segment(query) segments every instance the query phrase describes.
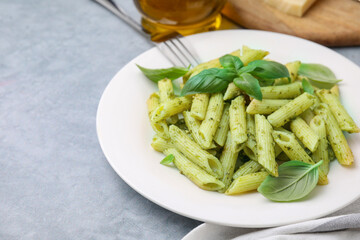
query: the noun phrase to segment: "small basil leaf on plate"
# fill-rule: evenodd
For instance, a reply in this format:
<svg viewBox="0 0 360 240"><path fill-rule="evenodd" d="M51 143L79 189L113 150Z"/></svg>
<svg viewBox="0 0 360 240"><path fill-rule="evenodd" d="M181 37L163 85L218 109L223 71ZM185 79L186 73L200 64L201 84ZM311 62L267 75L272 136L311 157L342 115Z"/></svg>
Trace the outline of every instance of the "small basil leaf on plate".
<svg viewBox="0 0 360 240"><path fill-rule="evenodd" d="M227 69L211 68L202 71L198 74L190 78L185 84L181 92L181 97L189 94L202 93L212 93L221 92L226 89L228 85L238 75L234 69Z"/></svg>
<svg viewBox="0 0 360 240"><path fill-rule="evenodd" d="M171 164L173 163L174 158L175 158L173 154L170 154L168 155L159 163L163 164L161 165L172 166Z"/></svg>
<svg viewBox="0 0 360 240"><path fill-rule="evenodd" d="M250 72L252 75L265 79L275 79L279 78L290 77L288 70L285 65L272 61L260 60L256 60L251 62L247 65L250 67L255 67L254 70Z"/></svg>
<svg viewBox="0 0 360 240"><path fill-rule="evenodd" d="M188 68L180 67L175 67L160 69L153 69L145 68L141 66L136 64L137 66L143 73L147 78L154 82L157 82L165 78L167 78L173 80L183 76L184 75L189 71L189 66Z"/></svg>
<svg viewBox="0 0 360 240"><path fill-rule="evenodd" d="M317 184L319 175L318 171L318 167L322 164L322 160L317 163L313 165L299 161L290 161L286 162L279 166L278 170L279 176L277 177L268 176L261 184L258 188L258 191L264 196L269 199L273 201L285 202L297 200L303 198L309 194L313 190Z"/></svg>
<svg viewBox="0 0 360 240"><path fill-rule="evenodd" d="M233 80L234 84L239 88L244 91L250 96L256 99L261 101L262 99L262 95L261 90L258 79L257 79L250 74L248 73L243 73L238 77Z"/></svg>
<svg viewBox="0 0 360 240"><path fill-rule="evenodd" d="M237 70L235 71L239 71L244 65L242 61L241 61L239 57L227 54L227 55L222 56L219 60L222 67L227 68L231 68Z"/></svg>
<svg viewBox="0 0 360 240"><path fill-rule="evenodd" d="M314 94L314 89L310 83L304 78L302 80L302 86L304 91L310 94Z"/></svg>
<svg viewBox="0 0 360 240"><path fill-rule="evenodd" d="M313 81L321 83L324 83L335 84L341 81L342 80L336 79L336 78L335 74L327 67L323 65L319 64L311 64L301 63L298 73L298 74L306 77Z"/></svg>

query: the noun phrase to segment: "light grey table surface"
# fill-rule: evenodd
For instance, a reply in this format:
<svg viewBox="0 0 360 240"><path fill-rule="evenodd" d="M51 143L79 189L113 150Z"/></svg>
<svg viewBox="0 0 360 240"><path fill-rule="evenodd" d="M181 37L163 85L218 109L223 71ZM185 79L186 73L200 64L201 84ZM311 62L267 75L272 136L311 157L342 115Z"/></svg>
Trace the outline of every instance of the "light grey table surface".
<svg viewBox="0 0 360 240"><path fill-rule="evenodd" d="M168 211L147 200L133 190L115 173L107 162L97 140L95 119L98 102L104 89L116 72L133 58L152 46L126 25L90 0L15 0L1 0L0 5L0 181L0 239L179 239L200 223ZM355 47L334 49L360 65L360 47ZM138 17L131 0L121 0L117 2L134 16ZM341 213L360 212L360 206L358 202L342 210Z"/></svg>

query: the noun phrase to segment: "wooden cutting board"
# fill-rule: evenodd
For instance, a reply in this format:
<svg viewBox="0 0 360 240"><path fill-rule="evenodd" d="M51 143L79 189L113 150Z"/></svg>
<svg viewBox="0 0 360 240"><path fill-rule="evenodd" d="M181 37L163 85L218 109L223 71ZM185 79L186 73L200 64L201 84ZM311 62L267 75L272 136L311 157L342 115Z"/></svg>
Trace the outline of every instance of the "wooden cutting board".
<svg viewBox="0 0 360 240"><path fill-rule="evenodd" d="M303 17L296 17L281 12L276 9L269 6L261 0L228 0L223 11L224 15L246 28L264 30L289 34L314 41L327 46L349 46L360 45L360 3L352 0L319 0L307 11Z"/></svg>

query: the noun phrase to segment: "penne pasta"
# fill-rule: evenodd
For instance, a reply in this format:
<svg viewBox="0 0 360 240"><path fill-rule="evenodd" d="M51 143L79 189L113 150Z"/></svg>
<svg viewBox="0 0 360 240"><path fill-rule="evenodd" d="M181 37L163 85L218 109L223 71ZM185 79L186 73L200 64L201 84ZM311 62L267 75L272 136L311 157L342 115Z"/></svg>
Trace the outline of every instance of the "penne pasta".
<svg viewBox="0 0 360 240"><path fill-rule="evenodd" d="M229 112L230 120L229 118L230 129L233 141L235 142L237 146L239 146L247 140L246 118L245 105L245 101L244 96L238 96L238 97L231 101Z"/></svg>
<svg viewBox="0 0 360 240"><path fill-rule="evenodd" d="M163 103L172 99L175 97L174 94L173 85L171 80L166 78L164 79L159 81L158 84L159 91L160 103ZM171 124L175 124L178 120L178 115L177 114L170 116L167 120L166 118L167 123Z"/></svg>
<svg viewBox="0 0 360 240"><path fill-rule="evenodd" d="M221 178L223 176L223 172L221 164L219 160L214 156L210 154L205 150L204 150L196 143L187 136L187 134L172 124L169 129L170 136L174 144L174 146L190 160L202 168L207 172L217 178Z"/></svg>
<svg viewBox="0 0 360 240"><path fill-rule="evenodd" d="M314 152L317 148L319 144L319 137L310 127L302 118L298 117L297 118L293 120L290 124L291 131L295 134L295 135L304 145L306 147L312 152Z"/></svg>
<svg viewBox="0 0 360 240"><path fill-rule="evenodd" d="M273 130L270 124L263 115L255 114L255 123L257 150L257 157L258 163L262 165L269 173L274 176L278 176L278 168L277 164L275 160L274 142L272 136L272 132Z"/></svg>
<svg viewBox="0 0 360 240"><path fill-rule="evenodd" d="M218 153L215 149L210 149L206 151L212 155L216 156Z"/></svg>
<svg viewBox="0 0 360 240"><path fill-rule="evenodd" d="M256 173L252 173L242 176L239 177L235 179L225 193L227 195L231 195L238 194L254 190L256 190L269 174L266 172L258 172Z"/></svg>
<svg viewBox="0 0 360 240"><path fill-rule="evenodd" d="M340 164L348 166L353 164L354 158L351 150L342 131L341 130L335 118L331 112L327 104L322 103L314 110L317 115L321 115L325 122L327 137L335 154L335 155L338 160Z"/></svg>
<svg viewBox="0 0 360 240"><path fill-rule="evenodd" d="M279 165L279 162L284 163L282 162L290 161L289 157L283 152L281 152L276 158L276 159Z"/></svg>
<svg viewBox="0 0 360 240"><path fill-rule="evenodd" d="M200 121L192 117L190 112L188 111L184 111L183 114L185 122L186 125L194 141L198 144L204 149L211 149L215 148L217 146L213 143L211 144L209 148L206 148L203 146L202 139L199 134L200 122Z"/></svg>
<svg viewBox="0 0 360 240"><path fill-rule="evenodd" d="M227 103L225 103L223 113L218 128L214 137L214 143L215 141L218 145L223 147L225 143L228 134L229 128L229 120L230 116L229 115L229 111L230 105Z"/></svg>
<svg viewBox="0 0 360 240"><path fill-rule="evenodd" d="M155 135L152 140L151 146L152 146L154 150L161 152L162 152L166 149L171 148L175 147L174 146L172 142L157 135Z"/></svg>
<svg viewBox="0 0 360 240"><path fill-rule="evenodd" d="M321 99L320 100L328 105L330 110L337 121L341 130L346 131L350 133L356 133L360 132L360 130L357 126L354 121L342 105L341 105L339 97L331 92L331 91L325 89L321 89L321 90L316 91L317 96Z"/></svg>
<svg viewBox="0 0 360 240"><path fill-rule="evenodd" d="M307 109L315 103L316 99L314 96L308 93L304 92L304 93L280 108L271 114L267 117L268 121L275 127L281 127L292 119L304 112Z"/></svg>
<svg viewBox="0 0 360 240"><path fill-rule="evenodd" d="M211 146L212 142L217 130L220 123L223 110L224 106L223 95L220 93L214 93L216 94L212 94L210 98L208 107L205 118L202 122L199 129L199 134L202 139L203 147L208 148Z"/></svg>
<svg viewBox="0 0 360 240"><path fill-rule="evenodd" d="M169 148L163 152L167 155L171 154L174 155L174 163L175 165L180 171L183 174L195 184L199 187L205 190L215 191L223 188L225 186L222 182L206 172L198 166L189 160L182 154L177 150L173 148Z"/></svg>
<svg viewBox="0 0 360 240"><path fill-rule="evenodd" d="M241 95L242 92L241 91L232 81L228 86L225 92L224 96L224 100L230 100L240 95Z"/></svg>
<svg viewBox="0 0 360 240"><path fill-rule="evenodd" d="M314 114L313 112L310 108L308 109L298 116L300 117L308 124L310 124L310 122L315 115Z"/></svg>
<svg viewBox="0 0 360 240"><path fill-rule="evenodd" d="M191 105L191 98L187 97L178 97L173 99L172 99L160 104L153 112L151 116L151 121L154 122L158 122L162 120L164 120L174 115L190 109Z"/></svg>
<svg viewBox="0 0 360 240"><path fill-rule="evenodd" d="M330 90L330 92L338 97L340 96L340 94L338 85L334 85Z"/></svg>
<svg viewBox="0 0 360 240"><path fill-rule="evenodd" d="M273 86L261 87L261 91L262 93L263 99L290 99L298 96L301 95L302 91L302 87L301 82L295 82L289 84L277 86Z"/></svg>
<svg viewBox="0 0 360 240"><path fill-rule="evenodd" d="M255 160L257 159L256 141L255 134L255 124L254 115L247 114L246 116L246 120L247 134L248 138L245 145L244 150L244 152L250 159Z"/></svg>
<svg viewBox="0 0 360 240"><path fill-rule="evenodd" d="M165 79L158 81L158 85L159 91L160 102L165 102L174 98L174 92L172 82L170 79L166 79L165 77Z"/></svg>
<svg viewBox="0 0 360 240"><path fill-rule="evenodd" d="M226 142L224 148L220 157L220 161L222 165L224 174L222 181L224 183L225 187L218 191L224 192L229 186L232 180L232 179L234 172L235 166L238 156L240 149L241 148L236 147L236 144L233 139L230 131L229 130Z"/></svg>
<svg viewBox="0 0 360 240"><path fill-rule="evenodd" d="M247 134L249 135L249 139L251 136L251 138L255 138L255 122L254 115L248 114L246 114L246 122Z"/></svg>
<svg viewBox="0 0 360 240"><path fill-rule="evenodd" d="M259 171L263 168L261 164L260 165L257 161L251 160L248 161L239 167L239 168L233 175L233 179L235 179L241 176L248 175L246 174L254 173Z"/></svg>
<svg viewBox="0 0 360 240"><path fill-rule="evenodd" d="M189 130L192 137L197 144L201 145L201 138L198 131L199 131L200 123L201 125L200 121L199 121L193 117L189 111L184 111L183 114L183 118L184 116L185 123L188 129Z"/></svg>
<svg viewBox="0 0 360 240"><path fill-rule="evenodd" d="M278 109L291 101L292 100L284 99L264 99L261 101L254 99L253 99L248 106L247 105L246 112L249 114L270 114Z"/></svg>
<svg viewBox="0 0 360 240"><path fill-rule="evenodd" d="M152 94L151 94L149 98L148 97L146 104L147 102L148 113L149 117L151 116L154 111L160 104L160 99L158 93L154 93Z"/></svg>
<svg viewBox="0 0 360 240"><path fill-rule="evenodd" d="M275 150L275 157L277 157L283 152L279 145L275 143L274 152Z"/></svg>
<svg viewBox="0 0 360 240"><path fill-rule="evenodd" d="M330 161L334 161L336 158L335 154L331 146L331 145L328 144L328 148L327 151L328 149L329 159Z"/></svg>
<svg viewBox="0 0 360 240"><path fill-rule="evenodd" d="M299 67L300 69L301 62L299 61L293 61L295 62L290 62L286 64L287 69L288 69L291 81L292 82L293 82L297 79L298 73Z"/></svg>
<svg viewBox="0 0 360 240"><path fill-rule="evenodd" d="M240 57L241 61L243 62L244 66L248 65L249 63L256 60L260 60L267 56L270 53L267 51L255 49L252 49L246 46L243 46L242 49L242 54Z"/></svg>
<svg viewBox="0 0 360 240"><path fill-rule="evenodd" d="M314 162L308 154L304 150L296 139L294 134L288 131L276 130L273 131L273 136L274 140L282 149L284 153L288 156L290 160L296 160L304 162L310 164L315 164ZM319 178L318 183L322 185L327 185L328 181L326 174L320 169L319 170Z"/></svg>
<svg viewBox="0 0 360 240"><path fill-rule="evenodd" d="M285 65L287 67L290 77L291 82L294 82L296 79L298 75L298 71L300 67L301 63L300 61L293 61L295 62L290 62ZM288 78L280 78L275 80L274 85L279 85L288 84L289 82Z"/></svg>
<svg viewBox="0 0 360 240"><path fill-rule="evenodd" d="M318 161L323 160L323 162L320 166L319 168L321 168L325 174L328 174L329 170L329 165L330 159L329 161L328 146L328 142L326 136L326 128L325 123L322 117L318 115L311 120L310 125L311 129L319 136L319 145L317 149L313 152L312 157L315 162L320 162Z"/></svg>
<svg viewBox="0 0 360 240"><path fill-rule="evenodd" d="M158 94L156 93L152 94L151 94L147 101L148 110L148 114L150 121L150 123L153 129L157 134L163 138L167 139L171 136L169 136L168 126L165 120L162 120L157 122L151 121L151 117L153 113L158 107L160 104L160 99Z"/></svg>
<svg viewBox="0 0 360 240"><path fill-rule="evenodd" d="M192 116L193 117L198 120L204 120L208 105L209 101L210 95L206 93L202 93L200 94L196 94L194 95L192 104L190 112Z"/></svg>
<svg viewBox="0 0 360 240"><path fill-rule="evenodd" d="M249 157L249 159L253 160L257 160L257 156L256 153L257 155L256 146L256 141L252 139L248 139L248 140L245 145L243 149L243 150L245 154L245 155Z"/></svg>

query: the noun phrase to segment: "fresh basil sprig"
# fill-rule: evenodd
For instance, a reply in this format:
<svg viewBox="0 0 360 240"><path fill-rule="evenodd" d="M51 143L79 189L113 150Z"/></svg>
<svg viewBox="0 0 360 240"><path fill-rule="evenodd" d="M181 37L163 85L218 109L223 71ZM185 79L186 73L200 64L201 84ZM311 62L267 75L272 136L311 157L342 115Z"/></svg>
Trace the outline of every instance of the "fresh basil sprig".
<svg viewBox="0 0 360 240"><path fill-rule="evenodd" d="M322 164L322 160L317 163L313 165L299 161L290 161L286 162L279 166L278 170L279 176L277 177L268 176L257 189L263 196L273 201L286 202L297 200L302 198L308 195L315 187L318 181L319 176L318 167Z"/></svg>
<svg viewBox="0 0 360 240"><path fill-rule="evenodd" d="M256 60L248 64L248 66L244 66L243 63L239 57L231 55L225 55L219 59L221 65L224 69L217 68L207 69L192 77L187 81L181 93L182 96L189 94L202 93L210 93L221 92L226 89L226 88L231 81L250 96L258 100L262 100L261 90L260 86L268 86L273 84L275 78L289 77L289 72L285 66L277 62L261 60Z"/></svg>
<svg viewBox="0 0 360 240"><path fill-rule="evenodd" d="M311 93L309 94L314 94L314 89L310 83L304 78L302 80L302 85L304 92Z"/></svg>
<svg viewBox="0 0 360 240"><path fill-rule="evenodd" d="M229 83L232 82L235 77L237 77L237 72L233 69L227 69L211 68L202 71L198 74L190 78L186 83L183 88L181 92L181 96L198 93L212 93L221 92L226 89Z"/></svg>
<svg viewBox="0 0 360 240"><path fill-rule="evenodd" d="M335 84L341 81L342 80L337 79L334 73L327 67L323 65L319 64L311 64L301 63L298 73L300 75L304 76L308 78L312 81L320 83Z"/></svg>
<svg viewBox="0 0 360 240"><path fill-rule="evenodd" d="M245 92L250 96L258 100L262 100L262 94L261 89L259 83L259 81L250 74L248 73L243 73L238 77L233 80L234 84L239 88Z"/></svg>
<svg viewBox="0 0 360 240"><path fill-rule="evenodd" d="M184 75L189 71L189 69L190 65L188 68L180 67L175 67L160 69L151 69L145 68L141 66L137 65L137 66L143 73L147 78L154 82L157 82L165 78L167 78L171 80L173 80L183 76Z"/></svg>
<svg viewBox="0 0 360 240"><path fill-rule="evenodd" d="M171 163L173 163L173 161L175 158L173 154L170 154L168 155L160 162L162 165L171 166Z"/></svg>
<svg viewBox="0 0 360 240"><path fill-rule="evenodd" d="M268 86L273 84L275 78L289 77L289 72L285 66L277 62L261 60L256 60L245 66L239 57L227 54L221 57L219 61L223 68L213 68L204 70L189 79L184 86L181 92L181 96L199 93L213 93L225 91L229 83L233 82L250 96L258 100L262 100L261 90L260 86ZM167 78L173 80L185 75L189 70L189 68L177 67L162 69L149 69L137 65L140 70L152 81L157 82L162 79Z"/></svg>
<svg viewBox="0 0 360 240"><path fill-rule="evenodd" d="M220 65L221 63L222 67L227 68L234 69L238 72L244 65L240 58L239 57L228 54L227 54L220 58L219 57Z"/></svg>

